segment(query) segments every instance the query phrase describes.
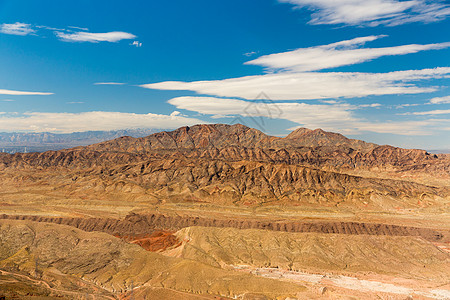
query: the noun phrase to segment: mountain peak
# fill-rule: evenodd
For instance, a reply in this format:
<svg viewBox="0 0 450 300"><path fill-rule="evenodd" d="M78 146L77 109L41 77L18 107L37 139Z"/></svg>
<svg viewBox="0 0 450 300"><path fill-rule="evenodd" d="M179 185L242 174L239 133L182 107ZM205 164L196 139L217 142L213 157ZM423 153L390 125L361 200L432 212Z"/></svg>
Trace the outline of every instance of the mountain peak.
<svg viewBox="0 0 450 300"><path fill-rule="evenodd" d="M287 136L286 135L286 139L290 139L297 138L312 131L312 130L307 128L301 127L302 128L298 128L293 131Z"/></svg>
<svg viewBox="0 0 450 300"><path fill-rule="evenodd" d="M373 149L378 145L372 143L368 143L363 141L354 139L350 139L339 133L329 132L319 128L313 130L306 128L298 128L292 132L287 136L283 139L294 142L299 145L304 146L315 147L319 146L324 147L348 147L359 150L363 151L367 151Z"/></svg>

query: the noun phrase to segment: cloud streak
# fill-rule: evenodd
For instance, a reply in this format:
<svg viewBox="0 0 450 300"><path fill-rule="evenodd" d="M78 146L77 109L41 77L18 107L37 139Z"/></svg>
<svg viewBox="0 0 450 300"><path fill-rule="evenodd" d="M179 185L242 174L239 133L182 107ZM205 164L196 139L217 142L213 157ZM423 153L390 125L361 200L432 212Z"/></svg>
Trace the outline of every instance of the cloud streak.
<svg viewBox="0 0 450 300"><path fill-rule="evenodd" d="M429 102L429 104L450 104L450 96L445 96L443 97L438 97L432 98Z"/></svg>
<svg viewBox="0 0 450 300"><path fill-rule="evenodd" d="M104 42L117 42L126 39L133 39L137 37L130 33L118 31L102 33L94 33L82 31L73 33L67 33L58 31L54 33L60 38L60 40L67 42L89 42L93 43Z"/></svg>
<svg viewBox="0 0 450 300"><path fill-rule="evenodd" d="M83 131L100 130L117 130L127 128L176 128L187 125L192 125L206 122L197 119L185 117L176 113L172 115L152 114L154 113L142 114L115 112L95 111L90 112L74 113L52 113L36 112L20 114L14 114L0 113L0 127L3 131L10 132L20 131L33 132L44 132L67 133Z"/></svg>
<svg viewBox="0 0 450 300"><path fill-rule="evenodd" d="M421 51L442 49L450 47L450 43L442 43L422 45L412 44L392 47L376 48L355 49L356 47L385 36L380 35L374 36L360 37L327 45L296 49L297 50L263 56L245 63L251 65L259 65L267 68L271 70L292 71L299 72L310 71L314 71L356 64L372 60L383 56L404 55Z"/></svg>
<svg viewBox="0 0 450 300"><path fill-rule="evenodd" d="M31 28L31 24L21 23L22 22L18 22L11 24L7 24L5 23L0 25L0 33L14 35L18 35L23 36L35 33L35 30Z"/></svg>
<svg viewBox="0 0 450 300"><path fill-rule="evenodd" d="M249 76L220 80L186 82L176 81L169 81L139 85L144 88L163 90L187 90L196 92L200 94L224 97L236 97L251 100L263 91L273 100L301 100L363 97L373 95L413 94L437 91L437 87L422 87L412 83L416 81L447 77L450 72L450 66L442 68L401 71L386 73L352 73L334 72L322 73L316 72L294 73L283 73Z"/></svg>
<svg viewBox="0 0 450 300"><path fill-rule="evenodd" d="M98 83L94 83L94 85L123 85L126 83L116 82L96 82Z"/></svg>
<svg viewBox="0 0 450 300"><path fill-rule="evenodd" d="M396 0L364 0L366 1L355 0L279 0L279 2L292 4L297 9L305 8L312 11L311 18L309 24L315 25L326 24L330 24L334 25L338 24L364 26L376 26L380 25L393 26L416 22L427 23L440 21L446 18L450 15L450 6L443 1L417 0L402 1Z"/></svg>
<svg viewBox="0 0 450 300"><path fill-rule="evenodd" d="M0 24L0 33L25 36L30 34L37 35L45 31L52 31L61 41L68 42L89 42L93 43L106 42L118 42L122 40L133 39L137 37L133 34L121 31L116 31L100 33L93 33L88 31L88 28L73 26L69 26L66 28L57 28L41 25L33 25L25 23L17 22L12 24ZM138 42L138 44L132 44L139 47L143 44Z"/></svg>
<svg viewBox="0 0 450 300"><path fill-rule="evenodd" d="M53 93L45 92L38 92L20 91L12 90L0 89L0 94L7 95L44 95L53 95Z"/></svg>
<svg viewBox="0 0 450 300"><path fill-rule="evenodd" d="M185 90L192 91L205 95L234 98L252 99L261 92L265 92L273 100L301 100L351 98L364 97L373 95L414 94L432 92L439 88L427 86L416 83L416 81L446 78L450 75L450 67L445 67L430 69L398 71L383 73L335 72L317 72L321 70L356 64L389 55L404 55L421 51L442 49L450 47L450 43L441 43L422 45L414 44L380 48L359 48L366 43L384 37L383 35L372 35L338 42L326 45L298 49L293 51L262 56L246 63L266 67L270 72L264 75L257 75L219 80L209 80L189 82L175 81L169 81L139 85L143 88L165 90Z"/></svg>
<svg viewBox="0 0 450 300"><path fill-rule="evenodd" d="M415 112L411 112L400 114L401 115L437 115L446 114L450 114L450 109L446 110L437 110L427 111Z"/></svg>

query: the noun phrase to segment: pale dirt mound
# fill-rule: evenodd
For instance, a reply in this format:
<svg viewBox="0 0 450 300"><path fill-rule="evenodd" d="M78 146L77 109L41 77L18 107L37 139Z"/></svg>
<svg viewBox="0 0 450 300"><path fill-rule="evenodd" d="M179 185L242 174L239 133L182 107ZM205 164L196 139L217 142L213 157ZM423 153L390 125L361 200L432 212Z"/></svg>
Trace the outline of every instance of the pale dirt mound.
<svg viewBox="0 0 450 300"><path fill-rule="evenodd" d="M183 245L176 251L166 252L173 253L181 257L204 262L214 266L245 265L262 268L267 267L278 268L288 270L304 270L322 273L330 271L340 273L375 273L415 279L424 279L436 282L446 283L450 275L450 255L423 239L414 237L372 236L306 233L290 233L251 229L243 230L226 228L188 227L181 230L175 234L179 240L183 240Z"/></svg>
<svg viewBox="0 0 450 300"><path fill-rule="evenodd" d="M246 293L257 293L271 299L281 296L295 295L306 290L301 285L269 279L261 278L235 271L218 269L195 261L168 257L147 251L136 245L129 244L108 234L95 232L85 232L72 227L62 225L24 221L0 220L0 270L30 277L39 277L52 288L61 289L70 284L75 277L110 293L121 294L130 291L131 287L147 286L152 287L160 287L181 292L214 296L237 297ZM84 290L76 285L71 285L73 295L66 298L78 298L84 295ZM54 296L59 294L51 292L49 296ZM56 281L55 276L50 274L59 274Z"/></svg>

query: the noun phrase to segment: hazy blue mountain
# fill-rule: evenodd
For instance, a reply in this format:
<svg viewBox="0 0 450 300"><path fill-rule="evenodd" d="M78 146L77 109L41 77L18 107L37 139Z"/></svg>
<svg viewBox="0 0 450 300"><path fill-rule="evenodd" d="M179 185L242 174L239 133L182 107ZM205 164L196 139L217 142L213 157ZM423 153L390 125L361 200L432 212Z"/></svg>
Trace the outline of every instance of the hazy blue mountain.
<svg viewBox="0 0 450 300"><path fill-rule="evenodd" d="M139 129L128 129L113 131L95 131L77 132L64 134L48 133L49 132L35 133L7 132L0 132L0 151L9 153L22 152L42 152L50 150L57 150L79 146L83 146L113 139L123 136L142 137L147 136L153 133L162 131L165 129L159 129L141 128Z"/></svg>

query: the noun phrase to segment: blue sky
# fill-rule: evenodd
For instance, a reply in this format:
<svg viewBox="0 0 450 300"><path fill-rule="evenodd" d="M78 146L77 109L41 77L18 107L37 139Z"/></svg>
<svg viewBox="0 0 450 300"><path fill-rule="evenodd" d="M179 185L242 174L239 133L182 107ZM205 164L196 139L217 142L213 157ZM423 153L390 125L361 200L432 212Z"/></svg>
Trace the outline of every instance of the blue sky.
<svg viewBox="0 0 450 300"><path fill-rule="evenodd" d="M450 6L446 1L346 0L162 1L36 1L0 0L0 131L41 132L65 132L145 127L170 129L200 123L242 123L275 135L285 135L297 127L320 128L373 142L411 148L450 149Z"/></svg>

